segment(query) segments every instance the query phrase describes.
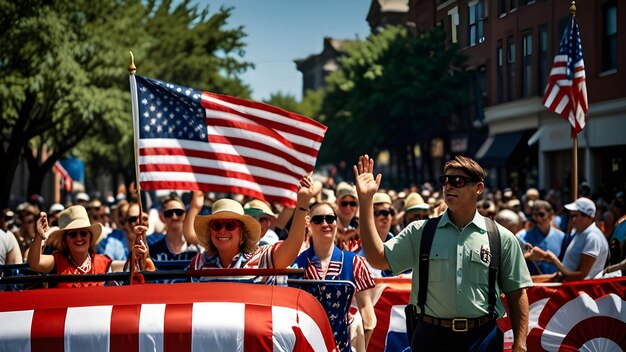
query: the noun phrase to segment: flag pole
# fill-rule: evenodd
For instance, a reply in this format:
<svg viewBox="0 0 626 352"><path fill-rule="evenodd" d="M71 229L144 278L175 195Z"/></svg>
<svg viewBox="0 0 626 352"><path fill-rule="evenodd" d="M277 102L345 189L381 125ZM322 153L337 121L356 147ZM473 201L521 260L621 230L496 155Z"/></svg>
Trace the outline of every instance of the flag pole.
<svg viewBox="0 0 626 352"><path fill-rule="evenodd" d="M572 155L572 199L573 203L578 197L578 152L577 154L578 148L578 143L577 134L575 134L574 127L572 127L573 140ZM575 18L576 12L576 8L575 1L572 1L569 10L571 16Z"/></svg>
<svg viewBox="0 0 626 352"><path fill-rule="evenodd" d="M134 155L135 177L135 185L137 192L137 201L139 208L139 216L138 218L141 223L142 214L143 214L141 198L141 191L139 179L138 152L139 131L138 128L139 110L137 88L135 76L136 70L134 56L130 50L129 52L131 61L128 67L131 94L132 110L132 115L134 142ZM136 259L132 253L132 247L144 236L137 236L134 243L129 243L130 248L130 260L129 264L130 278L129 282L131 285L135 282L142 282L139 271L143 269L144 265L141 261L136 262Z"/></svg>

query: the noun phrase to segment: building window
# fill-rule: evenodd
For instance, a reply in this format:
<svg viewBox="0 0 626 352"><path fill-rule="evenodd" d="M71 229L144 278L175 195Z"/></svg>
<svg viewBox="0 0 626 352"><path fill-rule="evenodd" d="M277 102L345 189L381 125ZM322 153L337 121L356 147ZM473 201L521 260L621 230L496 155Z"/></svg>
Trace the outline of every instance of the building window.
<svg viewBox="0 0 626 352"><path fill-rule="evenodd" d="M602 67L603 71L616 70L617 68L617 10L615 1L609 1L603 5L603 29L602 52Z"/></svg>
<svg viewBox="0 0 626 352"><path fill-rule="evenodd" d="M507 86L507 98L509 101L515 99L515 82L516 84L515 75L515 44L514 37L510 36L507 40L507 71L508 75Z"/></svg>
<svg viewBox="0 0 626 352"><path fill-rule="evenodd" d="M457 43L458 41L458 32L459 20L458 7L455 6L454 8L448 11L448 15L450 16L451 28L450 34L452 43Z"/></svg>
<svg viewBox="0 0 626 352"><path fill-rule="evenodd" d="M468 3L469 11L469 42L471 46L481 43L485 40L484 35L484 30L483 25L484 17L483 4L482 0L473 0Z"/></svg>
<svg viewBox="0 0 626 352"><path fill-rule="evenodd" d="M498 90L497 95L497 99L498 103L502 103L504 100L504 79L503 74L504 76L503 63L503 53L502 40L498 40L497 45L497 88Z"/></svg>
<svg viewBox="0 0 626 352"><path fill-rule="evenodd" d="M528 97L533 94L532 75L532 32L528 31L523 33L522 38L522 60L521 85L521 89L522 97Z"/></svg>
<svg viewBox="0 0 626 352"><path fill-rule="evenodd" d="M509 7L510 11L512 11L517 8L517 1L515 0L510 0L509 3Z"/></svg>
<svg viewBox="0 0 626 352"><path fill-rule="evenodd" d="M498 4L499 8L499 13L501 17L505 15L506 15L507 11L507 4L508 0L499 0Z"/></svg>
<svg viewBox="0 0 626 352"><path fill-rule="evenodd" d="M547 84L547 80L550 68L549 63L548 48L549 44L548 29L548 25L543 25L539 27L538 42L538 91L540 95L543 95Z"/></svg>

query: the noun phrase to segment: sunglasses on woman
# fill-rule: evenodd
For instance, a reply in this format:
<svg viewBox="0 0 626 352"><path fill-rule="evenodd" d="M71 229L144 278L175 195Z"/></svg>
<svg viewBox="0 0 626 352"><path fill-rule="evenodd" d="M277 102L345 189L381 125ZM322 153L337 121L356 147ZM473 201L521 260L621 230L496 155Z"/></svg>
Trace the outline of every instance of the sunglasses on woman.
<svg viewBox="0 0 626 352"><path fill-rule="evenodd" d="M337 217L334 215L316 215L311 217L311 222L317 225L321 225L324 221L328 224L332 224L336 221Z"/></svg>
<svg viewBox="0 0 626 352"><path fill-rule="evenodd" d="M227 231L233 231L239 227L240 226L239 222L235 220L221 221L215 221L215 220L210 222L210 229L216 232L222 231L222 227L223 228Z"/></svg>
<svg viewBox="0 0 626 352"><path fill-rule="evenodd" d="M178 216L176 217L181 217L184 213L185 212L184 209L176 208L172 209L170 209L163 211L163 214L165 218L170 218L175 214Z"/></svg>
<svg viewBox="0 0 626 352"><path fill-rule="evenodd" d="M75 239L79 234L82 238L88 237L87 236L89 233L89 231L85 230L81 230L79 231L71 231L67 233L67 237L71 239Z"/></svg>
<svg viewBox="0 0 626 352"><path fill-rule="evenodd" d="M464 187L467 183L472 182L477 182L477 181L471 178L459 175L443 175L439 177L439 181L442 186L445 186L449 184L455 188L459 188Z"/></svg>
<svg viewBox="0 0 626 352"><path fill-rule="evenodd" d="M339 204L343 207L352 206L350 207L355 207L357 206L357 202L355 201L343 201Z"/></svg>
<svg viewBox="0 0 626 352"><path fill-rule="evenodd" d="M375 210L374 212L374 216L377 217L383 215L381 216L387 217L391 215L392 216L396 215L395 214L395 211L388 209L383 209L379 210Z"/></svg>

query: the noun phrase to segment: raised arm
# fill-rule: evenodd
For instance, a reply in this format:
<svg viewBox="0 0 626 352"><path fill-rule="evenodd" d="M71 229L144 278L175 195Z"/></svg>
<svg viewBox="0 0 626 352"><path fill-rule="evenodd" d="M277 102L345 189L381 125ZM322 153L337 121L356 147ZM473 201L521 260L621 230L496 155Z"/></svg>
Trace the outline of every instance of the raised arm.
<svg viewBox="0 0 626 352"><path fill-rule="evenodd" d="M385 257L383 242L379 236L375 226L373 212L373 196L378 190L381 181L382 175L378 174L375 178L373 174L374 160L367 155L359 157L358 165L353 166L359 203L360 233L361 242L367 261L375 268L383 270L390 269Z"/></svg>
<svg viewBox="0 0 626 352"><path fill-rule="evenodd" d="M310 175L306 175L301 179L297 194L297 202L294 215L289 233L287 238L276 250L273 257L274 268L279 269L285 268L293 263L297 257L305 237L306 216L308 213L308 205L311 198L315 195L313 185L312 179Z"/></svg>
<svg viewBox="0 0 626 352"><path fill-rule="evenodd" d="M27 260L30 268L37 272L44 273L49 273L54 269L55 263L54 257L51 255L42 254L43 242L47 239L48 223L46 212L41 212L36 224L36 231L35 236L29 248Z"/></svg>
<svg viewBox="0 0 626 352"><path fill-rule="evenodd" d="M204 192L197 190L192 192L192 198L186 215L183 224L183 234L187 242L191 244L200 245L199 241L195 232L194 225L195 218L200 212L204 204Z"/></svg>

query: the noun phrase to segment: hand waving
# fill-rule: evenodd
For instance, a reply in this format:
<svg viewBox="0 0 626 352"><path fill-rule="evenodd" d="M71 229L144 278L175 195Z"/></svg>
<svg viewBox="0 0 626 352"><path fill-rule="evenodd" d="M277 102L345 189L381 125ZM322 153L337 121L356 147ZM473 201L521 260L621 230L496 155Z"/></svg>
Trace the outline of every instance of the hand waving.
<svg viewBox="0 0 626 352"><path fill-rule="evenodd" d="M46 234L49 228L48 222L47 215L45 212L41 212L39 217L36 222L36 228L37 234L39 234L43 240L47 239Z"/></svg>
<svg viewBox="0 0 626 352"><path fill-rule="evenodd" d="M374 164L374 160L367 155L359 157L358 164L353 166L355 177L355 183L359 199L364 199L367 197L371 197L378 191L382 177L381 173L374 177L373 172Z"/></svg>

